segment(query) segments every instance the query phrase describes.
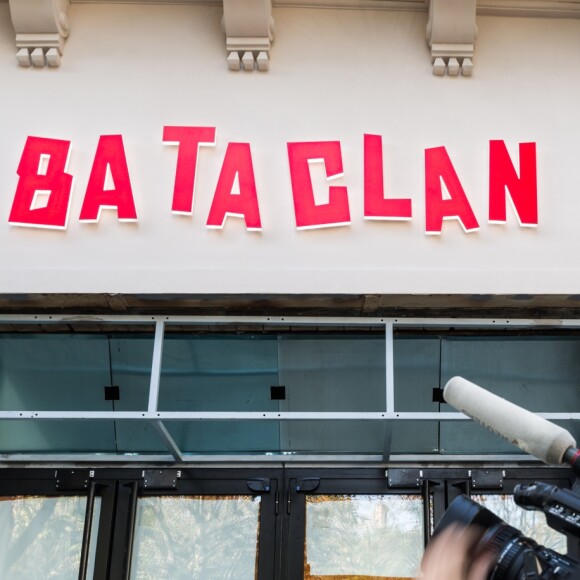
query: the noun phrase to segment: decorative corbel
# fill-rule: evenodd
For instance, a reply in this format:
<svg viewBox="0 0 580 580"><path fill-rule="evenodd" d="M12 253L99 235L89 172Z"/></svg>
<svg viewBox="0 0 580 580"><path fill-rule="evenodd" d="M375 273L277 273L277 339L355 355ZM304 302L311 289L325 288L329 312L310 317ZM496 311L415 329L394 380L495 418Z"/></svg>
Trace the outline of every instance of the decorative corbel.
<svg viewBox="0 0 580 580"><path fill-rule="evenodd" d="M475 39L477 34L476 19L476 0L430 0L427 30L427 41L430 48L433 66L433 74L443 76L446 72L450 76L456 76L461 72L465 76L471 76L473 71L473 58Z"/></svg>
<svg viewBox="0 0 580 580"><path fill-rule="evenodd" d="M223 0L224 11L223 26L226 36L227 62L230 70L238 71L242 68L247 71L257 69L261 71L268 71L271 45L274 39L274 21L272 15L272 0Z"/></svg>
<svg viewBox="0 0 580 580"><path fill-rule="evenodd" d="M20 66L28 67L32 65L36 67L43 67L47 65L51 67L56 67L60 66L65 40L69 34L69 23L67 14L69 6L69 0L9 0L12 21L16 33L17 59Z"/></svg>

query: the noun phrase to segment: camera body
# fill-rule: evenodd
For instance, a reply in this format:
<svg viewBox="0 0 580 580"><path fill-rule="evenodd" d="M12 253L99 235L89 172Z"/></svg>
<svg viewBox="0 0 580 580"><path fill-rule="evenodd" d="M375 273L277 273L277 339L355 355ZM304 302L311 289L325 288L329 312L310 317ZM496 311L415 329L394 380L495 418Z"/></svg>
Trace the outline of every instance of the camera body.
<svg viewBox="0 0 580 580"><path fill-rule="evenodd" d="M580 561L570 554L564 555L537 544L533 539L525 537L519 530L509 525L487 509L465 496L459 496L450 505L435 530L435 535L454 523L466 527L474 525L480 528L481 533L472 548L472 558L476 558L485 553L492 553L493 564L487 580L580 580ZM580 497L575 492L544 483L535 483L526 486L522 485L516 486L514 494L515 503L525 509L545 512L547 524L555 530L566 535L570 552L570 546L578 546L580 542Z"/></svg>

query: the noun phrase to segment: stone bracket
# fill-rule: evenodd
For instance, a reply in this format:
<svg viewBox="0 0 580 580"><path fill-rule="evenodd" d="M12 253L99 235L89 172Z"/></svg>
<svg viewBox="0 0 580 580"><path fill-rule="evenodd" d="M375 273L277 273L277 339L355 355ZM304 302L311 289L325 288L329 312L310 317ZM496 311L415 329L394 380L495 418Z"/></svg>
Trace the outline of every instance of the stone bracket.
<svg viewBox="0 0 580 580"><path fill-rule="evenodd" d="M10 9L12 22L16 33L17 59L20 66L28 67L32 65L40 68L45 66L56 67L60 66L65 40L69 34L70 28L68 18L69 0L9 0Z"/></svg>
<svg viewBox="0 0 580 580"><path fill-rule="evenodd" d="M429 18L427 28L427 41L431 51L433 70L434 75L442 76L446 73L450 76L457 76L460 72L465 76L471 76L473 71L473 58L475 41L477 33L476 18L476 0L430 0L429 9Z"/></svg>
<svg viewBox="0 0 580 580"><path fill-rule="evenodd" d="M274 39L274 21L272 15L272 0L223 0L224 11L223 26L226 37L227 62L230 70L237 71L243 69L250 72L256 68L261 71L268 71L271 45Z"/></svg>

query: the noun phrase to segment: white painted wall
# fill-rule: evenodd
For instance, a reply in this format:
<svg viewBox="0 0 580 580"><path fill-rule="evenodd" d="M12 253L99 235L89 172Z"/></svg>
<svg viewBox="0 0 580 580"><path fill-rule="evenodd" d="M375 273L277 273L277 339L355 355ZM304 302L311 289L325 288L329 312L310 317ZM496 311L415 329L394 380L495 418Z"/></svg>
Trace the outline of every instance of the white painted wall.
<svg viewBox="0 0 580 580"><path fill-rule="evenodd" d="M434 78L425 39L426 13L275 8L277 34L269 73L228 72L219 7L73 4L70 9L71 31L60 70L21 69L16 65L14 37L7 3L0 6L0 292L223 293L580 293L580 225L580 114L577 103L580 86L580 21L479 17L473 78ZM69 225L64 233L9 226L8 217L17 183L16 170L27 135L73 140L70 172L76 176ZM287 141L341 140L346 175L338 183L349 187L352 226L314 231L296 231L286 147ZM488 140L505 139L515 156L518 142L537 141L540 226L535 230L519 228L512 213L504 226L487 224ZM123 133L139 218L138 224L118 224L115 212L105 212L100 224L80 224L78 218L99 134ZM246 232L242 220L229 218L222 232L204 227L228 141L251 142L263 227L262 233ZM466 235L457 222L446 222L441 237L424 235L424 148L446 145L481 226L479 232ZM201 150L194 217L174 216L170 211L177 150L162 145L163 125L216 125L217 148ZM413 198L414 219L408 224L363 221L363 133L383 134L388 195Z"/></svg>

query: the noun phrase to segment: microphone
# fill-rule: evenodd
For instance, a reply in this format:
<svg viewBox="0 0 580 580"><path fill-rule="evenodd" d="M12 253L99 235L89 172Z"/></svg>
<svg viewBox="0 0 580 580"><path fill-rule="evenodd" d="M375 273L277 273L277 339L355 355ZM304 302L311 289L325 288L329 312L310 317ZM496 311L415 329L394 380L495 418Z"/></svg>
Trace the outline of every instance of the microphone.
<svg viewBox="0 0 580 580"><path fill-rule="evenodd" d="M575 472L580 472L580 452L576 447L576 442L573 436L565 429L492 393L461 377L454 377L448 381L444 389L443 396L445 401L499 436L546 463L551 465L566 463L572 466Z"/></svg>

